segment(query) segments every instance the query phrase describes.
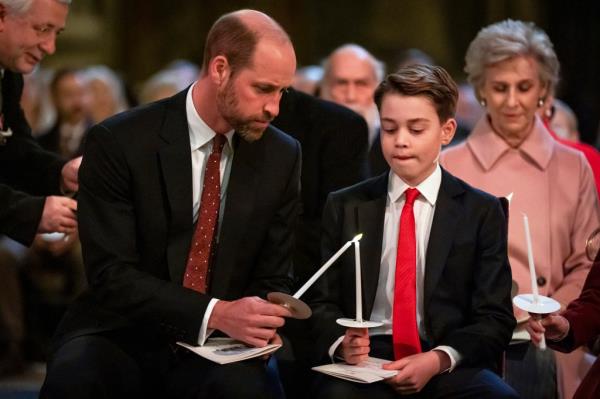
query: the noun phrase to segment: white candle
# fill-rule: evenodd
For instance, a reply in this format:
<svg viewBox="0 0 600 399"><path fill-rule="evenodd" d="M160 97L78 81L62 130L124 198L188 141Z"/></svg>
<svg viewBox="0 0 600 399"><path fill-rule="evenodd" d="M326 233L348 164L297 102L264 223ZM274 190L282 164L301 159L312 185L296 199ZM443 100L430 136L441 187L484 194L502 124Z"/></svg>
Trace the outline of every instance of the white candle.
<svg viewBox="0 0 600 399"><path fill-rule="evenodd" d="M363 320L362 315L362 305L361 274L360 248L360 247L359 240L354 239L355 255L355 263L356 293L356 320L360 322L364 321Z"/></svg>
<svg viewBox="0 0 600 399"><path fill-rule="evenodd" d="M531 285L533 295L533 299L534 303L538 303L539 298L538 297L539 293L538 290L536 274L534 263L532 250L531 237L527 215L523 212L523 218L525 233L527 247L529 268L530 269Z"/></svg>
<svg viewBox="0 0 600 399"><path fill-rule="evenodd" d="M314 283L344 252L351 246L353 242L360 240L362 238L362 234L359 234L345 244L307 281L293 296L294 298L299 299Z"/></svg>

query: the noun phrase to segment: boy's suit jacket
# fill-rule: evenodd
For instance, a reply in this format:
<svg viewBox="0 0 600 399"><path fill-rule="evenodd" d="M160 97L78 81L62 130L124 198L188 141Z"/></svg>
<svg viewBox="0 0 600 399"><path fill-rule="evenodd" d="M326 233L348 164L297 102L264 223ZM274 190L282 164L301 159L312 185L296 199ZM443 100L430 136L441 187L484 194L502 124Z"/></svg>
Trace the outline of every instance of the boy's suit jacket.
<svg viewBox="0 0 600 399"><path fill-rule="evenodd" d="M442 179L435 210L426 256L424 291L424 323L429 346L447 345L457 350L464 357L460 365L494 367L510 339L515 323L510 299L511 273L507 257L507 234L506 219L498 199L475 189L442 170ZM361 249L363 316L368 319L372 311L378 283L387 192L388 174L386 173L330 195L324 212L323 223L324 228L322 245L323 259L327 259L356 234L362 232ZM327 351L334 341L345 333L345 328L335 324L338 317L355 317L355 302L354 251L348 250L321 279L311 295L314 331L317 337L316 353L320 361L327 359Z"/></svg>

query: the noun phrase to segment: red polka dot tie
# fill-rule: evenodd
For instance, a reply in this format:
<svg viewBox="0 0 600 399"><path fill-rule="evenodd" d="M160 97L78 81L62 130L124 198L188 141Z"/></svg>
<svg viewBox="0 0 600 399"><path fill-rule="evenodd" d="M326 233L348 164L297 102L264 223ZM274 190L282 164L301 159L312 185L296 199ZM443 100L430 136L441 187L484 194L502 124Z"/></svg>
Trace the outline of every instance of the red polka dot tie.
<svg viewBox="0 0 600 399"><path fill-rule="evenodd" d="M189 253L183 283L185 287L193 289L202 293L206 293L208 286L212 259L216 250L216 234L219 216L220 198L220 163L222 150L227 138L221 134L217 134L213 140L213 148L206 164L199 213L198 218Z"/></svg>
<svg viewBox="0 0 600 399"><path fill-rule="evenodd" d="M405 191L406 200L402 211L400 221L396 262L392 328L394 353L396 360L421 352L421 348L416 319L416 244L415 221L413 207L415 201L419 194L418 189L410 188Z"/></svg>

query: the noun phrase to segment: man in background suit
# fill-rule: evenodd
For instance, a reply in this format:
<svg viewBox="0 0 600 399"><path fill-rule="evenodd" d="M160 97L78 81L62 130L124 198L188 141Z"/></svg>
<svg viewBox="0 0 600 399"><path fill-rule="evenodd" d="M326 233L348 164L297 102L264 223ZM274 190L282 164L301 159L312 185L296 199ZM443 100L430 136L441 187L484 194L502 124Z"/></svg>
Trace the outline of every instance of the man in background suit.
<svg viewBox="0 0 600 399"><path fill-rule="evenodd" d="M70 0L0 0L0 235L5 235L27 246L31 245L36 233L59 232L71 233L76 229L75 201L69 198L57 196L64 192L77 190L77 173L80 158L67 163L54 154L43 150L34 140L20 104L23 87L23 74L30 73L44 56L54 53L56 36L65 26ZM16 320L22 320L21 299L17 272L10 264L9 260L5 259L0 264L0 279L4 282L0 295L0 375L18 371L22 364L21 355L22 328Z"/></svg>
<svg viewBox="0 0 600 399"><path fill-rule="evenodd" d="M67 68L57 70L53 76L49 87L53 105L56 110L56 120L52 127L40 135L37 139L38 143L44 148L67 158L82 154L84 145L86 131L92 126L85 104L85 90L84 83L81 77L81 71Z"/></svg>
<svg viewBox="0 0 600 399"><path fill-rule="evenodd" d="M272 291L290 292L292 231L298 211L301 154L298 142L268 124L278 113L281 94L292 82L296 63L292 43L281 27L267 15L248 9L221 16L207 35L202 73L191 88L175 96L113 117L92 128L88 135L80 183L80 235L90 288L68 311L55 336L57 349L50 362L41 398L140 397L191 397L262 398L271 396L263 359L254 359L220 366L185 350L174 350L176 340L199 346L214 329L255 347L279 341L276 331L290 312L260 298Z"/></svg>
<svg viewBox="0 0 600 399"><path fill-rule="evenodd" d="M345 44L335 49L323 63L324 75L321 84L321 90L320 94L323 99L330 100L347 107L360 114L366 121L369 129L368 144L368 155L369 177L377 176L389 170L381 151L379 116L373 100L374 91L384 77L385 66L364 48L355 44Z"/></svg>
<svg viewBox="0 0 600 399"><path fill-rule="evenodd" d="M361 247L363 315L366 319L383 322L383 326L373 329L345 328L335 323L338 318L355 318L355 266L354 251L347 251L317 284L310 301L313 311L312 321L316 338L315 353L320 363L338 356L351 364L361 363L368 355L392 360L383 368L399 372L384 383L356 384L319 374L313 387L317 397L372 398L392 398L399 394L419 394L423 398L458 397L514 398L516 394L489 370L495 366L509 340L515 323L510 302L511 275L506 252L506 221L499 200L473 188L441 169L437 161L442 145L451 141L457 124L453 118L457 96L457 86L441 67L418 65L403 68L386 78L376 90L375 101L380 111L382 150L391 172L331 194L323 214L323 259L327 259L356 234L362 233Z"/></svg>
<svg viewBox="0 0 600 399"><path fill-rule="evenodd" d="M45 55L54 53L56 35L64 29L70 0L33 0L25 9L26 1L6 1L0 1L0 68L2 72L1 114L2 113L0 147L0 232L26 245L30 244L37 232L71 232L76 226L75 211L76 201L63 197L41 197L50 194L60 194L61 190L77 191L77 172L80 159L66 163L55 155L40 148L32 138L31 131L20 106L20 99L23 87L22 73L30 73Z"/></svg>

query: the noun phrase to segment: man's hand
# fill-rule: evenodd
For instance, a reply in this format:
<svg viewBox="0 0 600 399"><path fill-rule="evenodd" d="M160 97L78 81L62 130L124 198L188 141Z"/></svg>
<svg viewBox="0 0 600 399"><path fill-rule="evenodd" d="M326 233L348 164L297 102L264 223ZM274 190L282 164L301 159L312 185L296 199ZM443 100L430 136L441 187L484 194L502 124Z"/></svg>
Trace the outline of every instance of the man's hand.
<svg viewBox="0 0 600 399"><path fill-rule="evenodd" d="M283 342L279 334L275 333L275 334L272 339L267 343L269 344L276 344L283 345ZM274 352L271 352L271 353L264 355L261 358L264 360L268 360Z"/></svg>
<svg viewBox="0 0 600 399"><path fill-rule="evenodd" d="M530 334L532 341L536 346L539 346L543 333L547 339L553 341L558 341L565 337L569 330L570 325L567 319L559 315L549 315L537 321L535 317L531 317L528 321L526 327L527 332Z"/></svg>
<svg viewBox="0 0 600 399"><path fill-rule="evenodd" d="M263 347L269 343L276 335L276 329L283 326L285 322L284 317L292 316L290 311L282 306L273 304L258 297L245 297L231 302L221 300L217 302L213 310L208 323L208 328L220 330L230 337L256 347Z"/></svg>
<svg viewBox="0 0 600 399"><path fill-rule="evenodd" d="M69 234L74 233L77 228L77 221L76 216L77 202L71 198L55 196L48 196L45 201L41 219L37 231L39 233L44 233L59 232Z"/></svg>
<svg viewBox="0 0 600 399"><path fill-rule="evenodd" d="M69 235L65 235L61 238L48 240L44 235L37 234L31 247L31 248L35 248L37 251L50 253L54 257L58 257L63 255L72 249L78 241L77 234L77 228L75 233Z"/></svg>
<svg viewBox="0 0 600 399"><path fill-rule="evenodd" d="M370 351L370 341L368 331L366 328L347 328L344 338L340 346L340 354L346 363L351 364L357 364L367 359Z"/></svg>
<svg viewBox="0 0 600 399"><path fill-rule="evenodd" d="M397 393L405 395L420 392L430 379L450 367L450 358L445 352L437 350L421 353L406 357L397 361L383 365L383 369L390 370L398 370L398 375L385 380Z"/></svg>
<svg viewBox="0 0 600 399"><path fill-rule="evenodd" d="M78 171L82 160L82 156L75 158L65 164L62 169L61 176L62 174L61 185L61 189L63 193L76 192L78 191Z"/></svg>

